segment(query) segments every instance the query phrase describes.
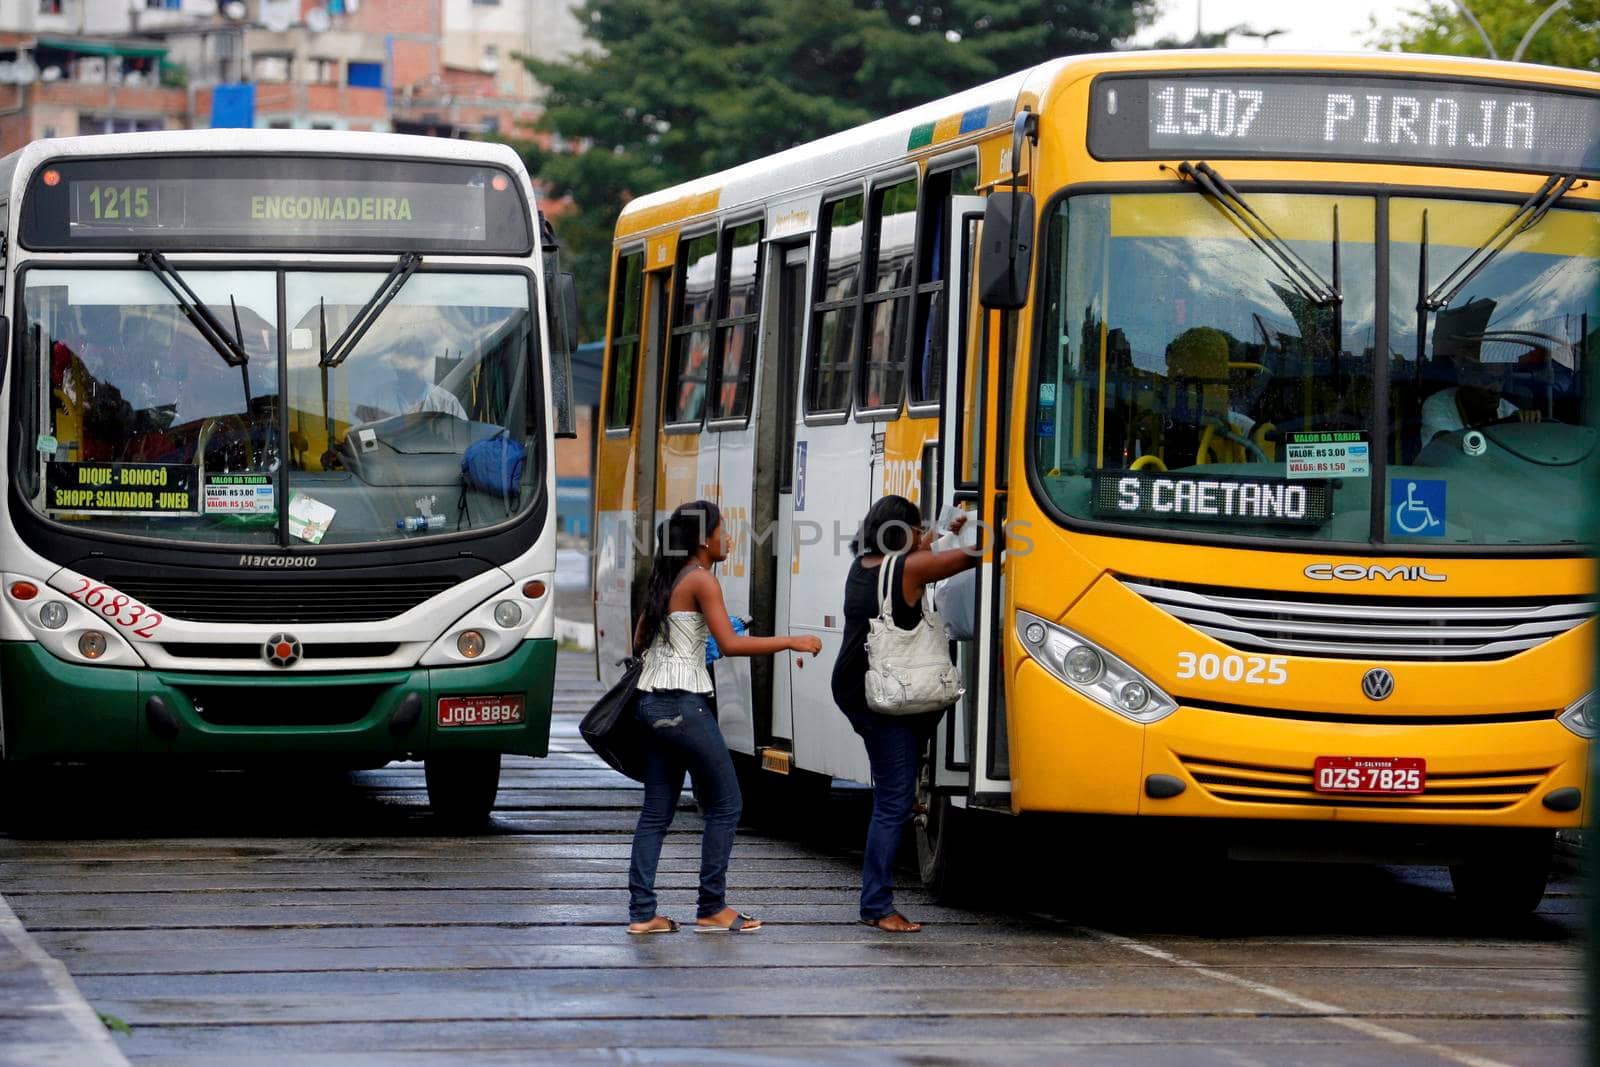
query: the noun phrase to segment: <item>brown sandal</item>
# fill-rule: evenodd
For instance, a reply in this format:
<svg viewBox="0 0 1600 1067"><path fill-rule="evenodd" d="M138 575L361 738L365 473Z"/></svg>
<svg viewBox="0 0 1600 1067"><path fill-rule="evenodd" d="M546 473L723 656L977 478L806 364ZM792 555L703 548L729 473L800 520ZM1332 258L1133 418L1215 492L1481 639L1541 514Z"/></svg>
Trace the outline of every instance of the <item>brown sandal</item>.
<svg viewBox="0 0 1600 1067"><path fill-rule="evenodd" d="M922 928L921 924L908 919L896 910L888 914L875 919L861 918L860 923L877 929L884 932L902 934L920 932ZM902 925L884 925L892 921Z"/></svg>
<svg viewBox="0 0 1600 1067"><path fill-rule="evenodd" d="M676 921L670 918L659 916L655 918L663 918L666 924L665 926L651 926L647 924L635 929L634 924L630 924L626 932L632 936L644 936L675 933L679 932L680 926ZM655 922L654 918L648 922Z"/></svg>

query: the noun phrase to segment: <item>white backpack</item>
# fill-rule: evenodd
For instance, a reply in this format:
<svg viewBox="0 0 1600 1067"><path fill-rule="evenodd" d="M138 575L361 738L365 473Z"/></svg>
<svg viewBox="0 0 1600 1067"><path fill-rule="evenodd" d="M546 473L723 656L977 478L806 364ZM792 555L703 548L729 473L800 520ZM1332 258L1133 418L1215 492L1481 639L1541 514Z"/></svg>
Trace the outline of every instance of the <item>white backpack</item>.
<svg viewBox="0 0 1600 1067"><path fill-rule="evenodd" d="M865 677L865 698L870 708L883 714L913 714L945 708L953 704L963 693L959 672L951 661L945 627L937 612L930 607L925 589L922 601L922 615L915 627L902 631L894 622L890 582L895 561L904 561L904 553L885 557L879 568L879 617L870 621L866 643L868 667Z"/></svg>

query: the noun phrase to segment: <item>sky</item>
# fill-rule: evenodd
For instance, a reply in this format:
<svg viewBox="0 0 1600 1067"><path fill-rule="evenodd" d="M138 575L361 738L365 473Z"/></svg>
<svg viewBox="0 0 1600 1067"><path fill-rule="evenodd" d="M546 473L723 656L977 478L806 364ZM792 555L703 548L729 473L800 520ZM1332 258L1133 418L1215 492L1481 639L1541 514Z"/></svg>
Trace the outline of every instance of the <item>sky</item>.
<svg viewBox="0 0 1600 1067"><path fill-rule="evenodd" d="M1202 26L1209 33L1242 23L1257 31L1281 30L1288 31L1270 39L1270 48L1282 50L1329 51L1367 50L1370 19L1376 14L1381 25L1390 26L1404 20L1404 9L1423 4L1392 0L1383 4L1366 0L1163 0L1162 13L1153 25L1136 36L1135 41L1144 45L1170 35L1186 41L1195 33L1197 8L1201 8ZM1263 46L1259 39L1236 35L1228 41L1231 48L1254 48Z"/></svg>

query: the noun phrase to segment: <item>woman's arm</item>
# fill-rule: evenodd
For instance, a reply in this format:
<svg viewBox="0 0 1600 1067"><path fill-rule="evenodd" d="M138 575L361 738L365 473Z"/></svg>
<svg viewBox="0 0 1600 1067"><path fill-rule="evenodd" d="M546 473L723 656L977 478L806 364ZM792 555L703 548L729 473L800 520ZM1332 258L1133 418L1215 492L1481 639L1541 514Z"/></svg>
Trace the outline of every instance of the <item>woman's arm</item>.
<svg viewBox="0 0 1600 1067"><path fill-rule="evenodd" d="M927 585L950 577L976 566L984 554L978 546L961 546L933 552L929 547L937 533L930 529L918 541L912 552L907 555L902 571L902 592L907 602L914 604L921 598ZM963 515L950 527L950 532L955 533L966 523Z"/></svg>
<svg viewBox="0 0 1600 1067"><path fill-rule="evenodd" d="M719 583L709 571L701 571L685 579L683 584L694 597L697 608L706 620L709 629L724 656L752 656L769 655L787 651L810 652L813 656L820 652L820 640L814 636L798 637L768 637L742 636L735 633L726 610Z"/></svg>

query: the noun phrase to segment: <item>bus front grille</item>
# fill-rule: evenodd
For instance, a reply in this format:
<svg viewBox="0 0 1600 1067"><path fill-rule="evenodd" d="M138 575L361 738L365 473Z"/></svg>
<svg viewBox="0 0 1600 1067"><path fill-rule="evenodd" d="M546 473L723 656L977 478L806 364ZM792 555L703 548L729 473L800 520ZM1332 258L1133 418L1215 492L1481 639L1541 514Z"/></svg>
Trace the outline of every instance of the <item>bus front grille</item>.
<svg viewBox="0 0 1600 1067"><path fill-rule="evenodd" d="M1338 596L1202 586L1124 577L1123 585L1170 615L1232 647L1244 650L1336 659L1499 660L1537 646L1576 627L1596 614L1595 604L1580 597L1473 599Z"/></svg>
<svg viewBox="0 0 1600 1067"><path fill-rule="evenodd" d="M365 578L285 579L146 578L112 575L105 583L173 619L207 623L254 623L274 625L381 621L399 616L460 583L454 578L417 577L376 579Z"/></svg>
<svg viewBox="0 0 1600 1067"><path fill-rule="evenodd" d="M1551 768L1455 773L1427 773L1424 792L1414 795L1369 795L1317 793L1314 787L1314 771L1304 767L1279 767L1182 756L1178 757L1188 774L1213 798L1230 802L1295 807L1328 807L1451 812L1504 810L1524 800L1547 778Z"/></svg>

